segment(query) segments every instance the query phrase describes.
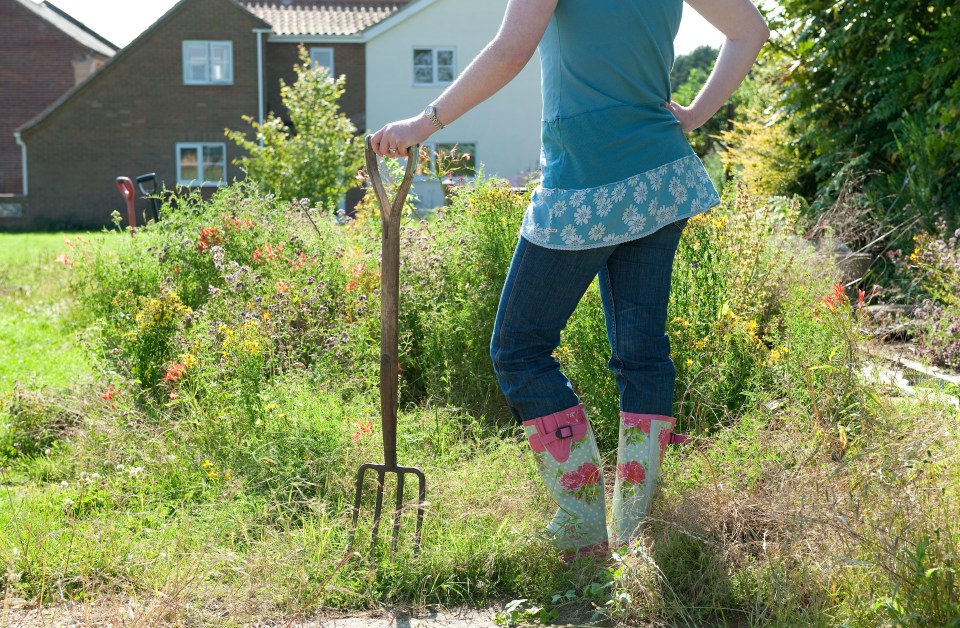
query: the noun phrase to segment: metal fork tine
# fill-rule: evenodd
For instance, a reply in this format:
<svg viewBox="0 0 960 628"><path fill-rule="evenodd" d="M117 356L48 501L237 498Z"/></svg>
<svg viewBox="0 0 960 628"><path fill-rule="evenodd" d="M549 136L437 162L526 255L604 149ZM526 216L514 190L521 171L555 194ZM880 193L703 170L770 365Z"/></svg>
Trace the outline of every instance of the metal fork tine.
<svg viewBox="0 0 960 628"><path fill-rule="evenodd" d="M396 502L394 516L392 541L391 546L391 559L393 558L397 546L401 521L401 514L403 505L404 475L402 471L397 473Z"/></svg>
<svg viewBox="0 0 960 628"><path fill-rule="evenodd" d="M381 468L377 468L378 478L378 484L375 505L373 526L371 535L370 556L371 562L373 558L382 512L385 477L385 470Z"/></svg>
<svg viewBox="0 0 960 628"><path fill-rule="evenodd" d="M356 488L352 520L352 524L349 535L348 542L348 548L352 549L354 542L359 517L363 482L365 474L370 464L364 464L358 470L356 482Z"/></svg>
<svg viewBox="0 0 960 628"><path fill-rule="evenodd" d="M424 473L418 469L413 470L419 481L417 519L414 541L414 555L419 555L423 520L425 512L426 492L426 483Z"/></svg>

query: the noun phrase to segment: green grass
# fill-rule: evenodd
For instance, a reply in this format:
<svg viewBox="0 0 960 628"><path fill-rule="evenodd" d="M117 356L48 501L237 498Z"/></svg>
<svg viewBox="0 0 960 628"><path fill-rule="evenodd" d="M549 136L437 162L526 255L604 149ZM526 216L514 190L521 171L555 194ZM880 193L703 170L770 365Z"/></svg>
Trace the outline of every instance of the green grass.
<svg viewBox="0 0 960 628"><path fill-rule="evenodd" d="M74 234L17 235L0 233L0 354L6 357L0 361L0 392L9 392L18 381L33 386L65 387L88 379L95 370L90 368L91 354L83 342L89 322L76 308L68 292L68 270L55 260L61 255L70 256L71 252L64 242Z"/></svg>

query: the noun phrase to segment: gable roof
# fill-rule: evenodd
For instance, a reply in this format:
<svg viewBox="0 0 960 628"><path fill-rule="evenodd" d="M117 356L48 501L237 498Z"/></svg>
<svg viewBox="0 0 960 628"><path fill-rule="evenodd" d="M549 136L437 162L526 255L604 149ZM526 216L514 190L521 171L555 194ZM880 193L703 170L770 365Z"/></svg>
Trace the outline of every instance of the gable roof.
<svg viewBox="0 0 960 628"><path fill-rule="evenodd" d="M17 133L25 132L37 126L64 103L91 84L97 81L101 75L112 70L114 66L130 54L130 51L146 44L160 25L167 21L189 4L192 0L179 0L168 11L130 43L108 59L99 69L75 86L41 113L16 129ZM237 0L221 0L224 5L247 16L259 26L265 27L270 26L244 9ZM15 0L24 4L35 4L30 0Z"/></svg>
<svg viewBox="0 0 960 628"><path fill-rule="evenodd" d="M104 56L111 57L116 53L118 47L101 36L85 25L51 3L46 1L39 3L32 0L14 0L22 6L87 48Z"/></svg>
<svg viewBox="0 0 960 628"><path fill-rule="evenodd" d="M313 35L357 35L386 19L408 4L409 0L293 0L249 1L240 0L240 4L249 11L270 25L274 34L282 36Z"/></svg>

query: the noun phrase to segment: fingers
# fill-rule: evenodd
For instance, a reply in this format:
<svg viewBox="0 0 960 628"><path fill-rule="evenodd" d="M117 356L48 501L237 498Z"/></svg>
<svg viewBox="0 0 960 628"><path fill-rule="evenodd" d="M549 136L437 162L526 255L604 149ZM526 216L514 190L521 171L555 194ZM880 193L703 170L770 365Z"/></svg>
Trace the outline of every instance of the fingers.
<svg viewBox="0 0 960 628"><path fill-rule="evenodd" d="M388 125L375 133L371 137L371 149L378 155L382 157L397 157L401 156L406 157L408 153L407 148L402 142L398 140Z"/></svg>
<svg viewBox="0 0 960 628"><path fill-rule="evenodd" d="M391 125L387 125L375 133L371 137L371 148L379 157L407 157L409 146L397 137L397 133L391 127Z"/></svg>

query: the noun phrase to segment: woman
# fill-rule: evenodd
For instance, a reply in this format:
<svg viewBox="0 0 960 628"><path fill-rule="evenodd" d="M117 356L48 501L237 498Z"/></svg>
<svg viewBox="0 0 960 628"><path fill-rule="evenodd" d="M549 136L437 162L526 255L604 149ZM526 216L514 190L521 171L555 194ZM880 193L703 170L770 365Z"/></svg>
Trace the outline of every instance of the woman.
<svg viewBox="0 0 960 628"><path fill-rule="evenodd" d="M500 301L490 348L494 369L511 410L526 431L544 482L560 507L549 528L566 557L607 552L609 542L619 547L635 539L654 493L666 444L677 441L672 414L675 373L665 329L673 259L687 218L715 206L720 199L683 134L701 126L721 107L747 75L770 31L750 0L688 0L689 4L727 37L710 78L687 108L670 101L669 73L673 63L673 44L682 12L682 0L510 0L499 32L447 90L418 116L388 124L372 135L373 149L382 156L406 156L409 148L455 120L508 83L540 49L543 101L541 183L533 192ZM561 331L593 278L598 276L611 350L610 368L614 371L620 392L620 432L611 524L607 527L600 457L584 409L553 356Z"/></svg>

